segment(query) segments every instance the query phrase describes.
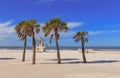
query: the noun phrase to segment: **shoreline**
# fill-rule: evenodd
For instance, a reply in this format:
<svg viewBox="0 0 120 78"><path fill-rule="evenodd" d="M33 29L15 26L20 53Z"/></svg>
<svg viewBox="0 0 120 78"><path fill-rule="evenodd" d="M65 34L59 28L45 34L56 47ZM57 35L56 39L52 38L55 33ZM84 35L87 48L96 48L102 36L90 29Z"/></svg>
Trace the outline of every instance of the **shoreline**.
<svg viewBox="0 0 120 78"><path fill-rule="evenodd" d="M92 49L97 51L108 50L115 50L120 51L120 47L84 47L87 49ZM22 46L0 46L0 50L4 49L13 50L23 50L24 47ZM77 50L82 48L80 47L76 47L68 46L64 46L62 47L61 45L60 50ZM48 46L47 48L46 46L46 50L56 50L56 47L52 46ZM28 50L32 50L32 46L28 46L27 49Z"/></svg>
<svg viewBox="0 0 120 78"><path fill-rule="evenodd" d="M90 50L97 51L120 51L120 49L92 49ZM22 49L9 49L5 48L1 49L0 47L0 50L24 50ZM77 50L65 49L60 49L60 51L66 50L69 51L78 51L79 47ZM52 51L57 49L47 49L45 50L49 51L53 50ZM28 50L33 50L31 49L25 49ZM91 49L87 49L85 50L89 50ZM81 48L80 47L80 49L81 49Z"/></svg>

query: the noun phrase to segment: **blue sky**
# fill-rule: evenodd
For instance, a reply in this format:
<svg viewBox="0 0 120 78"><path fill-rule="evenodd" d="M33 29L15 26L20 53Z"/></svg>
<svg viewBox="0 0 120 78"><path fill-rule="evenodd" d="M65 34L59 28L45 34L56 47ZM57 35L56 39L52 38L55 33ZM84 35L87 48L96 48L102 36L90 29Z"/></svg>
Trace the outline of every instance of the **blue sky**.
<svg viewBox="0 0 120 78"><path fill-rule="evenodd" d="M120 46L120 4L120 0L0 0L0 46L21 46L23 45L23 41L19 41L19 40L16 34L15 35L14 27L16 24L23 20L36 19L42 26L44 22L48 21L52 18L54 17L58 17L67 22L68 23L69 31L66 33L65 34L61 33L60 40L59 39L60 46L80 46L80 44L78 44L74 43L73 37L76 32L79 31L88 31L90 35L86 36L89 38L89 42L85 44L88 46ZM52 44L49 44L49 38L44 38L47 45L48 44L50 46L55 46L54 39ZM40 34L36 35L36 39L37 38L41 36L43 37L43 33L41 30ZM31 38L28 38L27 44L30 46L31 44Z"/></svg>

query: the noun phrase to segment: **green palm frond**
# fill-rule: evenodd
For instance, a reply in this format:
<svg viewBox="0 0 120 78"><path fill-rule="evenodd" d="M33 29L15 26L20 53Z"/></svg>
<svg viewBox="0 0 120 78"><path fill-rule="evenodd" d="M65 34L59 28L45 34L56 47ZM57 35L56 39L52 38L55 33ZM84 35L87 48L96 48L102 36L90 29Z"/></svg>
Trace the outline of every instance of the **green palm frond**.
<svg viewBox="0 0 120 78"><path fill-rule="evenodd" d="M27 22L23 21L19 23L15 26L14 30L15 28L16 33L17 33L20 40L24 40L25 38L25 36L27 33L26 34L27 28L25 24Z"/></svg>
<svg viewBox="0 0 120 78"><path fill-rule="evenodd" d="M59 29L60 31L64 31L67 32L69 28L68 27L66 22L61 22Z"/></svg>
<svg viewBox="0 0 120 78"><path fill-rule="evenodd" d="M75 39L75 43L76 41L77 43L81 40L79 39Z"/></svg>
<svg viewBox="0 0 120 78"><path fill-rule="evenodd" d="M82 43L88 42L88 38L85 38L85 36L89 33L87 32L77 32L73 38L75 39L75 42L80 42L78 41L84 42Z"/></svg>
<svg viewBox="0 0 120 78"><path fill-rule="evenodd" d="M88 42L90 40L87 38L85 38L85 42Z"/></svg>
<svg viewBox="0 0 120 78"><path fill-rule="evenodd" d="M36 23L38 22L35 20L29 20L27 21L23 21L17 24L14 29L15 29L16 33L17 33L19 38L21 39L19 40L24 40L26 36L33 36L33 32L38 33L40 32L40 25Z"/></svg>
<svg viewBox="0 0 120 78"><path fill-rule="evenodd" d="M52 34L51 33L50 39L50 43L52 43L52 39L54 35Z"/></svg>
<svg viewBox="0 0 120 78"><path fill-rule="evenodd" d="M48 36L52 30L53 30L51 25L50 22L46 22L44 26L42 27L43 31L45 34L45 36Z"/></svg>
<svg viewBox="0 0 120 78"><path fill-rule="evenodd" d="M38 24L35 25L35 30L37 34L40 32L40 25Z"/></svg>
<svg viewBox="0 0 120 78"><path fill-rule="evenodd" d="M50 20L50 22L54 28L58 27L61 22L62 21L58 18L54 18Z"/></svg>
<svg viewBox="0 0 120 78"><path fill-rule="evenodd" d="M40 26L37 22L36 20L29 20L28 23L29 28L28 26L29 30L28 28L28 35L31 36L33 36L36 32L38 34L40 31Z"/></svg>
<svg viewBox="0 0 120 78"><path fill-rule="evenodd" d="M49 35L51 32L53 35L53 32L55 36L55 33L57 37L56 37L58 41L59 39L59 34L57 33L64 31L66 31L70 28L67 27L67 23L60 20L62 19L58 18L54 18L50 20L51 21L46 22L44 26L42 28L45 34L45 37ZM51 42L51 37L50 40Z"/></svg>

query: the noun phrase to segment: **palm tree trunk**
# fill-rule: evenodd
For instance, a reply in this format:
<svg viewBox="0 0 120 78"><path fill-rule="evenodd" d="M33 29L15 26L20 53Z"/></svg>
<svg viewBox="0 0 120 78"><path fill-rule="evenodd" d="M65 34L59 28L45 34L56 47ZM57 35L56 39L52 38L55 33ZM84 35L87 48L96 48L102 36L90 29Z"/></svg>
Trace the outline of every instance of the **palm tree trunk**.
<svg viewBox="0 0 120 78"><path fill-rule="evenodd" d="M57 52L58 64L61 64L61 61L59 48L57 36L57 33L55 33L55 38L56 36L55 40L56 38L56 44Z"/></svg>
<svg viewBox="0 0 120 78"><path fill-rule="evenodd" d="M33 35L32 39L33 45L33 57L32 61L33 59L32 64L34 64L36 63L36 43L34 35Z"/></svg>
<svg viewBox="0 0 120 78"><path fill-rule="evenodd" d="M26 49L26 35L25 37L24 44L24 48L22 60L24 62L25 61L25 57Z"/></svg>
<svg viewBox="0 0 120 78"><path fill-rule="evenodd" d="M86 63L85 51L84 44L82 41L82 50L83 62Z"/></svg>

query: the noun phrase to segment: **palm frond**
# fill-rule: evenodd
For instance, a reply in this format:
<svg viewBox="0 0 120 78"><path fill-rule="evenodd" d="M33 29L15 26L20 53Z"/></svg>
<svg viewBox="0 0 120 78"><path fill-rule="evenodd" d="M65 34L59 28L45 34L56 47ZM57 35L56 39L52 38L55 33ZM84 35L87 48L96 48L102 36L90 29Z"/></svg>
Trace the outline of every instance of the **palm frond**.
<svg viewBox="0 0 120 78"><path fill-rule="evenodd" d="M50 33L54 33L57 40L59 40L60 35L57 33L64 31L66 31L70 28L67 27L67 23L66 22L62 22L60 18L54 18L50 20L51 21L46 22L44 26L43 25L42 29L46 38ZM51 35L50 38L50 43L53 37L53 35Z"/></svg>
<svg viewBox="0 0 120 78"><path fill-rule="evenodd" d="M88 38L85 38L85 42L88 42L89 41Z"/></svg>
<svg viewBox="0 0 120 78"><path fill-rule="evenodd" d="M19 40L24 40L25 38L25 36L33 36L33 32L34 34L36 31L37 35L40 31L40 25L36 23L38 22L35 20L29 20L27 21L23 21L17 24L14 29L15 29L16 33L17 33L19 38L21 39Z"/></svg>
<svg viewBox="0 0 120 78"><path fill-rule="evenodd" d="M52 34L51 33L50 39L50 43L52 43L52 39L54 35Z"/></svg>
<svg viewBox="0 0 120 78"><path fill-rule="evenodd" d="M81 40L79 39L75 39L75 43L76 41L77 43Z"/></svg>
<svg viewBox="0 0 120 78"><path fill-rule="evenodd" d="M75 42L80 42L78 41L84 42L82 43L88 42L88 38L84 38L84 36L85 36L89 33L87 32L77 32L73 38L74 40L75 38Z"/></svg>
<svg viewBox="0 0 120 78"><path fill-rule="evenodd" d="M35 26L35 32L38 34L40 31L40 26L41 25L37 24Z"/></svg>
<svg viewBox="0 0 120 78"><path fill-rule="evenodd" d="M66 22L61 22L59 28L60 31L64 31L67 32L69 28L68 27Z"/></svg>

